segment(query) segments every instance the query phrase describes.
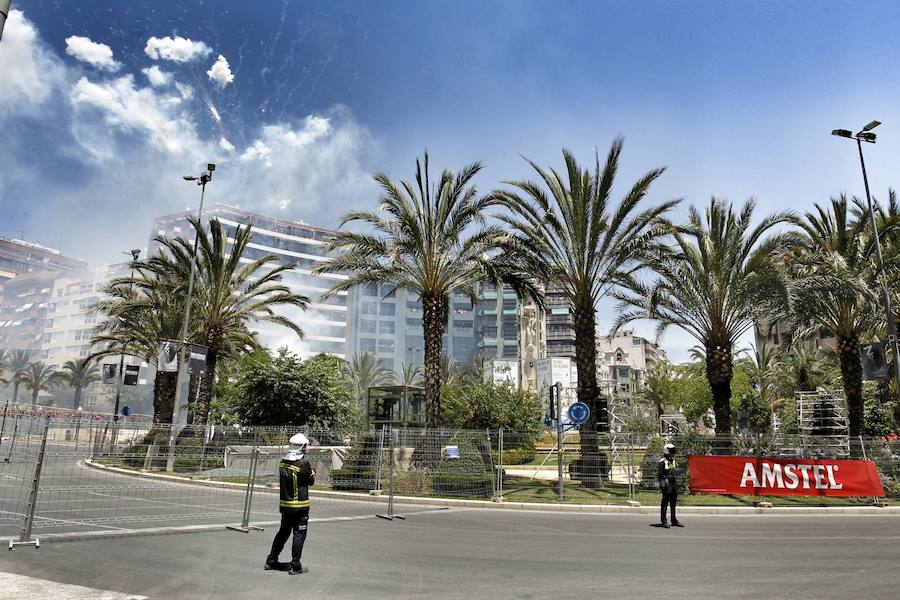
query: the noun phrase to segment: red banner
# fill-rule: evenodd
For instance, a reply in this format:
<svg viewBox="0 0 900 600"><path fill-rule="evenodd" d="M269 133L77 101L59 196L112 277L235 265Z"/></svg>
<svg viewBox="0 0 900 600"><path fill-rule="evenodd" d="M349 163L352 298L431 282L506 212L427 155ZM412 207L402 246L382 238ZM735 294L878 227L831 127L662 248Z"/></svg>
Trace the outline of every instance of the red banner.
<svg viewBox="0 0 900 600"><path fill-rule="evenodd" d="M857 460L764 458L729 456L688 456L691 493L781 496L854 496L881 497L885 495L877 468L873 461Z"/></svg>

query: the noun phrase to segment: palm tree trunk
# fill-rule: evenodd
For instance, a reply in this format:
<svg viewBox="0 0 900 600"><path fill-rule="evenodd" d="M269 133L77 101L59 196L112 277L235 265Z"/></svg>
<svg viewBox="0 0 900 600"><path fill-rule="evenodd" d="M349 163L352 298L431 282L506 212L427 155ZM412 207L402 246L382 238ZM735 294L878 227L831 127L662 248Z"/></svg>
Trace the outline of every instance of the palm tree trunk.
<svg viewBox="0 0 900 600"><path fill-rule="evenodd" d="M175 400L175 396L177 377L177 373L167 373L157 371L154 382L154 408L153 423L172 423L172 413Z"/></svg>
<svg viewBox="0 0 900 600"><path fill-rule="evenodd" d="M32 399L31 406L34 407L36 406L38 396L39 392L39 388L38 390L37 388L32 391Z"/></svg>
<svg viewBox="0 0 900 600"><path fill-rule="evenodd" d="M13 397L12 398L12 403L17 403L17 399L18 391L20 383L17 381L14 385Z"/></svg>
<svg viewBox="0 0 900 600"><path fill-rule="evenodd" d="M848 413L849 435L854 440L863 433L863 426L862 367L858 349L859 343L858 336L854 335L849 336L837 335L837 342L843 385Z"/></svg>
<svg viewBox="0 0 900 600"><path fill-rule="evenodd" d="M446 299L436 296L422 296L423 311L424 349L424 381L427 419L426 424L428 428L439 428L441 424L441 364L443 336L446 327L447 311L447 304Z"/></svg>
<svg viewBox="0 0 900 600"><path fill-rule="evenodd" d="M731 383L733 376L733 366L732 345L730 340L724 339L708 341L705 346L706 352L706 376L712 392L714 413L716 418L716 434L717 442L714 446L719 449L719 453L726 454L730 452L731 446Z"/></svg>
<svg viewBox="0 0 900 600"><path fill-rule="evenodd" d="M601 454L599 448L599 433L609 432L609 427L606 398L599 395L596 374L596 330L595 311L592 303L586 303L582 306L575 307L575 337L576 363L578 383L577 394L578 401L586 404L590 408L591 418L579 428L580 458L576 468L581 471L578 476L583 487L596 488L602 484L605 459Z"/></svg>
<svg viewBox="0 0 900 600"><path fill-rule="evenodd" d="M81 403L81 399L82 389L80 385L76 385L74 388L73 406L73 410L77 410Z"/></svg>
<svg viewBox="0 0 900 600"><path fill-rule="evenodd" d="M193 425L201 427L205 426L207 422L213 389L218 350L217 347L211 345L208 350L205 370L199 378L199 391L194 408L194 414ZM202 429L197 430L200 434L204 433Z"/></svg>

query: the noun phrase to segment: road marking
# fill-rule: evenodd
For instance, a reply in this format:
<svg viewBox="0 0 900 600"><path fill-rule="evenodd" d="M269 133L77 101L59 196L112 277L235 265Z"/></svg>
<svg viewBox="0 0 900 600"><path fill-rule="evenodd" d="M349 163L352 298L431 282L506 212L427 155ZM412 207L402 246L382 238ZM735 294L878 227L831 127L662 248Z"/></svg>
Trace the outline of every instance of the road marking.
<svg viewBox="0 0 900 600"><path fill-rule="evenodd" d="M0 588L12 598L19 600L43 600L50 598L57 600L146 600L146 596L131 594L67 584L16 574L0 572Z"/></svg>

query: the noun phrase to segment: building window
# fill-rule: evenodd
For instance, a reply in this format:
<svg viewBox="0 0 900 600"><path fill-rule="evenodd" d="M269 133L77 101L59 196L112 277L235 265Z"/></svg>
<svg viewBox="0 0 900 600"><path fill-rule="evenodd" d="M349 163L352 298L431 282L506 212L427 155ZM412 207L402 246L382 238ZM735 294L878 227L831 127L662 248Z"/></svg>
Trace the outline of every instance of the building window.
<svg viewBox="0 0 900 600"><path fill-rule="evenodd" d="M384 334L389 334L393 335L395 332L395 321L379 321L379 333Z"/></svg>
<svg viewBox="0 0 900 600"><path fill-rule="evenodd" d="M90 314L84 317L84 324L95 324L96 322L96 315L92 314Z"/></svg>
<svg viewBox="0 0 900 600"><path fill-rule="evenodd" d="M378 352L385 353L394 353L395 344L393 339L378 339Z"/></svg>
<svg viewBox="0 0 900 600"><path fill-rule="evenodd" d="M377 315L378 307L377 303L373 302L363 302L361 305L361 313L365 315Z"/></svg>
<svg viewBox="0 0 900 600"><path fill-rule="evenodd" d="M370 352L374 353L376 349L376 343L375 339L367 338L360 338L359 343L359 348L360 352Z"/></svg>
<svg viewBox="0 0 900 600"><path fill-rule="evenodd" d="M367 319L362 319L359 321L360 333L376 333L377 329L377 323L375 320Z"/></svg>
<svg viewBox="0 0 900 600"><path fill-rule="evenodd" d="M383 316L395 316L395 303L381 303L380 308L380 314Z"/></svg>
<svg viewBox="0 0 900 600"><path fill-rule="evenodd" d="M368 284L363 287L362 295L368 297L378 297L378 288L377 284Z"/></svg>

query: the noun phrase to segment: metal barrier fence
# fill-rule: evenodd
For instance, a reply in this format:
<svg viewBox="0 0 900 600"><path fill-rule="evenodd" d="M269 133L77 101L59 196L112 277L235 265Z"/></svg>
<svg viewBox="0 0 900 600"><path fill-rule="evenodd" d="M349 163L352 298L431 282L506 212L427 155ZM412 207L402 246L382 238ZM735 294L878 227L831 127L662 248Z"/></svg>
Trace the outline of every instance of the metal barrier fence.
<svg viewBox="0 0 900 600"><path fill-rule="evenodd" d="M293 434L302 431L311 441L306 457L317 471L311 513L316 517L372 515L382 508L373 504L371 496L481 499L498 501L632 504L656 502L656 467L665 441L674 441L681 457L692 454L731 454L764 457L863 457L876 461L888 498L900 498L900 441L874 438L856 439L804 436L739 436L722 439L696 434L668 437L618 433L598 436L593 462L582 461L580 434L569 431L558 449L555 432L470 431L403 429L356 432L284 427L177 427L101 419L55 419L18 415L3 422L0 438L0 536L14 538L14 543L33 543L37 534L153 529L164 527L231 524L244 531L256 524L278 521L278 465ZM870 503L872 499L826 499L830 502ZM732 503L752 504L754 498L731 498ZM173 436L176 442L172 453L169 446Z"/></svg>

